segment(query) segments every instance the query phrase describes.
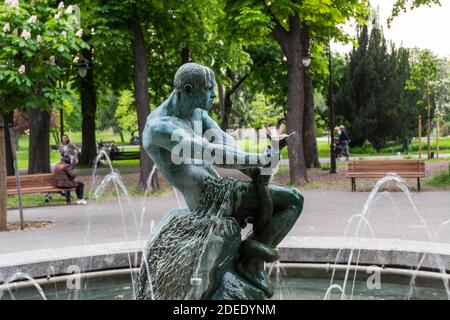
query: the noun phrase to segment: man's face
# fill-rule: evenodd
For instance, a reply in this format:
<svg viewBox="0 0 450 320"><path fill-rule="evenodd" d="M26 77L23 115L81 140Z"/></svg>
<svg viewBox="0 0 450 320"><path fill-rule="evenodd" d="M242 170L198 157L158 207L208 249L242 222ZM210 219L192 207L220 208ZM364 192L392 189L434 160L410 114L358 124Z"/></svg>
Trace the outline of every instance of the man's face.
<svg viewBox="0 0 450 320"><path fill-rule="evenodd" d="M213 103L217 95L216 96L215 87L215 82L211 82L209 87L206 92L206 97L205 110L208 111L210 110Z"/></svg>

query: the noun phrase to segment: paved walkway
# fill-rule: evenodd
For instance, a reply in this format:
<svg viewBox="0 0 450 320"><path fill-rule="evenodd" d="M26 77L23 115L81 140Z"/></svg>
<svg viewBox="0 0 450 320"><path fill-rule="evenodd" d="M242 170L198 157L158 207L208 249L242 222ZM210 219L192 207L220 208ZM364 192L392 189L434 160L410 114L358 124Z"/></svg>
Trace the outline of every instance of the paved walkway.
<svg viewBox="0 0 450 320"><path fill-rule="evenodd" d="M136 240L145 240L150 232L151 228L159 222L167 210L178 206L174 190L157 197L150 197L145 200L135 198L128 200L95 203L92 199L87 206L64 206L24 209L25 220L50 220L56 222L52 228L38 230L0 232L0 254L42 249L66 247L87 244L94 244ZM368 220L377 238L384 239L397 239L421 241L427 240L427 232L435 232L441 224L450 219L450 198L448 192L434 192L412 193L411 197L418 210L420 217L416 213L413 207L402 192L382 193L369 212ZM369 194L361 192L353 193L308 191L304 192L305 202L303 213L288 236L312 237L317 241L321 237L342 237L352 216L361 213ZM436 240L450 244L450 223L445 225ZM8 214L10 222L19 220L18 210L10 210ZM369 228L364 225L361 228L361 236L371 238ZM349 228L349 235L353 235L358 221L354 219Z"/></svg>

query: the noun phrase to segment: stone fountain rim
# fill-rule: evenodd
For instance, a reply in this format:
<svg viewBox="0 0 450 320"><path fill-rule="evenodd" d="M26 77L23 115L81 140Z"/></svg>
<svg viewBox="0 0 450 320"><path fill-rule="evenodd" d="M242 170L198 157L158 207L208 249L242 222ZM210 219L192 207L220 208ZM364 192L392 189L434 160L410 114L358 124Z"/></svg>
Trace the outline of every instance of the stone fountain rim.
<svg viewBox="0 0 450 320"><path fill-rule="evenodd" d="M450 270L450 245L433 242L384 239L349 238L337 237L288 237L278 246L281 262L288 263L346 264L351 250L355 248L355 256L361 248L359 264L364 265L374 265L398 268L414 268L419 262L424 253L434 255L441 259L446 270ZM4 278L13 273L20 271L30 274L34 278L46 277L48 275L62 275L67 274L67 267L71 265L82 265L82 270L86 272L125 268L129 268L129 261L133 262L131 267L138 267L140 262L140 254L145 247L147 241L135 241L108 243L28 251L0 254L0 275ZM422 268L429 271L437 268L432 262L426 260ZM341 256L336 259L338 252ZM51 264L53 269L49 270Z"/></svg>

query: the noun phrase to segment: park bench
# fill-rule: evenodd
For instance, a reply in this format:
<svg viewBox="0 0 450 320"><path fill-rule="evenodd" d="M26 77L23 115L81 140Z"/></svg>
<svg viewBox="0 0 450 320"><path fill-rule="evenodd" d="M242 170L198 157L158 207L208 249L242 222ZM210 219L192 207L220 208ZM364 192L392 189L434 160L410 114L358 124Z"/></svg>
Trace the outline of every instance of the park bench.
<svg viewBox="0 0 450 320"><path fill-rule="evenodd" d="M348 163L348 170L347 177L351 179L352 191L356 191L356 185L355 178L362 178L366 179L371 178L381 178L390 173L394 173L403 178L417 178L417 183L418 191L420 191L420 178L425 178L425 165L423 160L353 160Z"/></svg>
<svg viewBox="0 0 450 320"><path fill-rule="evenodd" d="M21 175L20 178L21 189L20 187L21 194L36 194L41 193L45 194L54 193L59 193L66 198L66 203L69 204L71 203L70 191L75 191L77 188L60 188L55 185L54 175L51 173L47 174L41 174ZM13 196L18 194L16 183L16 176L7 176L7 196Z"/></svg>
<svg viewBox="0 0 450 320"><path fill-rule="evenodd" d="M118 160L127 160L140 159L140 151L110 151L109 155L111 160L111 161Z"/></svg>

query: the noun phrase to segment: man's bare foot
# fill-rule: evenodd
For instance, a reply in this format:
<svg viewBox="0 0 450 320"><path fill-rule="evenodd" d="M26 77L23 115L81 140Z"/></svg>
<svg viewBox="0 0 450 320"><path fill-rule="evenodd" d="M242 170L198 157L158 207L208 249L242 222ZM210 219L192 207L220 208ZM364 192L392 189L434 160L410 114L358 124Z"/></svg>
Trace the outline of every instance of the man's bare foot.
<svg viewBox="0 0 450 320"><path fill-rule="evenodd" d="M244 257L237 265L236 269L238 274L243 278L256 287L260 289L265 293L268 298L272 297L274 293L273 285L268 275L264 269L264 261L250 258Z"/></svg>

